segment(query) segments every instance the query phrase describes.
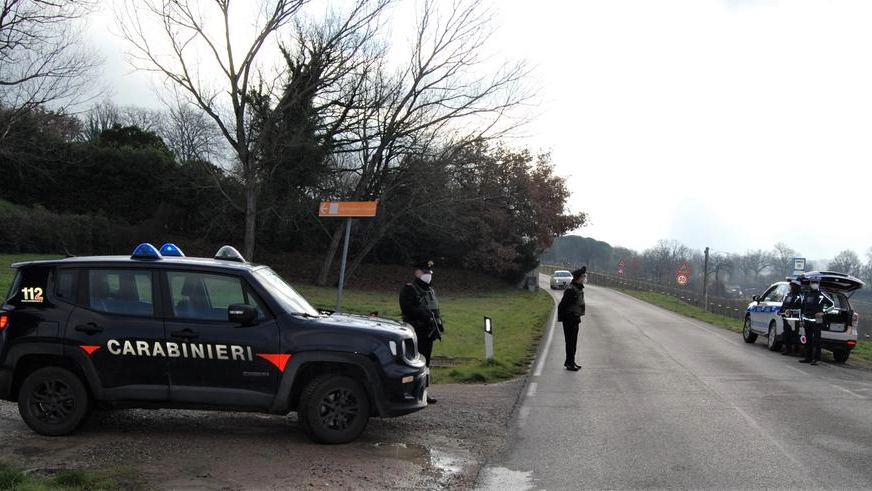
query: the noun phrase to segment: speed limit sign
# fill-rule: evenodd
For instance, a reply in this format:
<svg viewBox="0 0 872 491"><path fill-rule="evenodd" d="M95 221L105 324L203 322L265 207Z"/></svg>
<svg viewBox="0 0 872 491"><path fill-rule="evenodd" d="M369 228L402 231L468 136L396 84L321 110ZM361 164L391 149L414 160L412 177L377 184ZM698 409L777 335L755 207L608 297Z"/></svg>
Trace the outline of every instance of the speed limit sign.
<svg viewBox="0 0 872 491"><path fill-rule="evenodd" d="M686 274L678 274L676 277L676 281L679 286L684 286L688 283L688 278Z"/></svg>

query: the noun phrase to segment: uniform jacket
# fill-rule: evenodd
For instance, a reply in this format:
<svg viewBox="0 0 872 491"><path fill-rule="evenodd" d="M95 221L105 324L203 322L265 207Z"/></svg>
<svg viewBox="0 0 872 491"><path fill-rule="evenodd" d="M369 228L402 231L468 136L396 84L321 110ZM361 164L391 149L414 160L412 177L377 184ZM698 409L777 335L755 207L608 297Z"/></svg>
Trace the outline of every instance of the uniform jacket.
<svg viewBox="0 0 872 491"><path fill-rule="evenodd" d="M417 278L410 283L405 284L401 289L399 295L399 300L403 321L413 326L419 338L426 337L433 339L440 338L444 329L435 292L430 285Z"/></svg>
<svg viewBox="0 0 872 491"><path fill-rule="evenodd" d="M558 305L558 321L562 322L569 321L579 321L581 317L585 315L584 286L573 282L566 289Z"/></svg>
<svg viewBox="0 0 872 491"><path fill-rule="evenodd" d="M816 313L823 312L825 307L829 307L829 302L825 296L819 291L811 290L803 295L802 300L802 315L807 318L813 318Z"/></svg>
<svg viewBox="0 0 872 491"><path fill-rule="evenodd" d="M784 299L780 308L780 312L784 314L787 310L796 309L800 309L802 305L802 296L800 293L796 293L792 292L788 292Z"/></svg>

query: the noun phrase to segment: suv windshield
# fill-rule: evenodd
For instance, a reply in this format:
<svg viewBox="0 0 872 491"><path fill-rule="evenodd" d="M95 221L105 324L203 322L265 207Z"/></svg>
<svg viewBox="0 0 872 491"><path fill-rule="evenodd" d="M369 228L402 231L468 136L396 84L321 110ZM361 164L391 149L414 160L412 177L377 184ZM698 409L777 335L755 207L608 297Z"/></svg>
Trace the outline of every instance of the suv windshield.
<svg viewBox="0 0 872 491"><path fill-rule="evenodd" d="M281 304L283 309L289 313L300 314L304 314L312 316L320 316L319 312L313 307L297 292L276 273L268 267L264 267L258 269L253 272L270 290L276 300Z"/></svg>

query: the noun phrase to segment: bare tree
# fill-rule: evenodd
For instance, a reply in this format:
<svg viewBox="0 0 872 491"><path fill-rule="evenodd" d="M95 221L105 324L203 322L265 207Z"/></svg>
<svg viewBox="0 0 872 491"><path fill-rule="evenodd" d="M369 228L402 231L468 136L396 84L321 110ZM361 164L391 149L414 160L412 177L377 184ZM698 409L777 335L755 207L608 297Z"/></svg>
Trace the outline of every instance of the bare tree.
<svg viewBox="0 0 872 491"><path fill-rule="evenodd" d="M515 129L523 120L509 118L512 111L534 96L524 89L523 82L529 72L525 62L506 63L496 68L486 65L487 43L493 30L490 24L491 14L479 0L455 0L448 2L424 0L418 13L415 36L408 62L393 74L382 71L369 80L369 100L377 102L372 106L377 110L354 131L360 139L354 151L354 163L346 169L350 174L343 198L354 200L390 200L393 180L403 173L395 172L402 162L412 162L444 152L452 152L465 145L497 138ZM378 219L349 270L353 270L402 215L392 215ZM316 282L324 285L340 243L343 227L337 224ZM411 202L395 209L410 211L415 208Z"/></svg>
<svg viewBox="0 0 872 491"><path fill-rule="evenodd" d="M82 132L79 136L80 140L88 142L95 141L103 131L121 126L134 126L144 131L161 134L165 117L162 111L133 106L118 106L108 99L95 105L85 113Z"/></svg>
<svg viewBox="0 0 872 491"><path fill-rule="evenodd" d="M773 262L772 255L762 250L748 250L745 255L740 258L738 262L743 273L747 276L751 276L755 282L756 282L762 272L768 268L770 268Z"/></svg>
<svg viewBox="0 0 872 491"><path fill-rule="evenodd" d="M793 273L793 260L797 255L796 251L780 241L779 243L775 244L773 252L773 272L780 277L784 277Z"/></svg>
<svg viewBox="0 0 872 491"><path fill-rule="evenodd" d="M836 256L829 264L827 267L828 270L840 272L856 276L862 275L862 263L858 255L854 252L850 250L845 250L836 255Z"/></svg>
<svg viewBox="0 0 872 491"><path fill-rule="evenodd" d="M244 189L244 203L233 204L245 214L244 235L244 253L249 259L254 256L256 222L258 206L257 199L263 177L254 144L250 139L248 121L249 95L259 70L263 73L269 69L262 61L262 52L275 33L291 23L294 17L309 0L264 0L260 2L240 2L241 7L229 0L202 2L194 0L126 0L118 13L122 35L132 47L128 54L135 67L163 75L184 93L187 101L203 110L215 123L235 153L240 178ZM255 4L260 8L253 22L238 21L251 13ZM245 32L244 24L253 26L249 32ZM149 29L159 27L159 34Z"/></svg>
<svg viewBox="0 0 872 491"><path fill-rule="evenodd" d="M0 0L0 107L10 111L0 127L0 142L8 134L11 128L20 117L37 107L50 104L57 110L62 110L72 104L81 102L86 95L94 93L95 84L90 76L100 64L102 60L83 46L81 25L77 22L91 12L95 4L94 0Z"/></svg>
<svg viewBox="0 0 872 491"><path fill-rule="evenodd" d="M177 161L181 162L200 161L210 161L217 157L219 153L215 150L221 147L222 137L214 123L205 113L178 99L175 105L169 107L168 112L165 116L163 128L160 133L167 145L173 153Z"/></svg>
<svg viewBox="0 0 872 491"><path fill-rule="evenodd" d="M123 125L122 115L117 105L108 100L106 100L95 105L83 115L83 130L79 139L86 142L91 142L96 141L104 130L111 128L115 125Z"/></svg>
<svg viewBox="0 0 872 491"><path fill-rule="evenodd" d="M872 246L866 251L866 262L862 270L862 277L866 282L868 284L872 284Z"/></svg>

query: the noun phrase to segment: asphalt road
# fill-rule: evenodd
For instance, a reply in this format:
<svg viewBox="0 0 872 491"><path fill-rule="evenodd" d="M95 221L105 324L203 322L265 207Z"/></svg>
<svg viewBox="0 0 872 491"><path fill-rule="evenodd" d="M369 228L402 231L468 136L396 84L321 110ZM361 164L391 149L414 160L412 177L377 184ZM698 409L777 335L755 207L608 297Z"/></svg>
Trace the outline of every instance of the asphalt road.
<svg viewBox="0 0 872 491"><path fill-rule="evenodd" d="M651 488L734 489L773 488L808 489L872 489L872 371L852 364L835 364L827 351L818 367L798 363L798 359L767 351L764 338L749 346L740 335L671 313L609 289L588 286L586 290L587 311L579 338L579 373L563 369L564 340L560 323L552 322L509 430L507 448L481 472L476 489L647 489Z"/></svg>

